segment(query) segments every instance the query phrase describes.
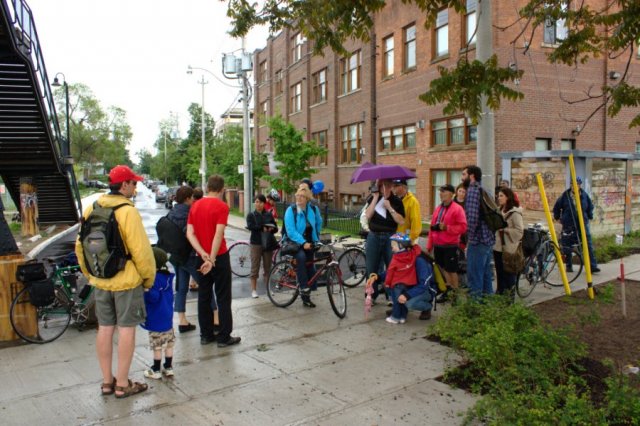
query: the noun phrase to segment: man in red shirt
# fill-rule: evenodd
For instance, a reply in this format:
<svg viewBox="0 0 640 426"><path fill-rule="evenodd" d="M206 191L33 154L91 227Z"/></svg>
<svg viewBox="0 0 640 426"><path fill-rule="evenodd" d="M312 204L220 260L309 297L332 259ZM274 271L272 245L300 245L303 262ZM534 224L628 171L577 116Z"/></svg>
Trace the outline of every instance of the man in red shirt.
<svg viewBox="0 0 640 426"><path fill-rule="evenodd" d="M242 338L230 336L233 326L231 306L232 295L231 290L231 274L230 259L224 235L229 213L229 206L222 200L224 192L224 179L218 175L213 175L208 179L207 188L208 194L192 206L189 213L187 224L187 236L196 254L190 261L194 262L193 268L199 272L195 280L199 283L198 296L198 317L201 333L201 344L205 345L217 341L218 347L225 347L239 343ZM220 327L219 335L214 335L213 322L213 311L211 306L214 284L218 308Z"/></svg>

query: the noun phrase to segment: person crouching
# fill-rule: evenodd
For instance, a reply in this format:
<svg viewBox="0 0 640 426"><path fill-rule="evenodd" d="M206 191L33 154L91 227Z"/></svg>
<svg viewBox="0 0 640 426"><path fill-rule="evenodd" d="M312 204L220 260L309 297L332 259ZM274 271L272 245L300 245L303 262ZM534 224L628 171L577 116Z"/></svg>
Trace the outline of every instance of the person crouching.
<svg viewBox="0 0 640 426"><path fill-rule="evenodd" d="M417 258L420 254L421 250L418 245L412 245L411 241L408 236L401 234L395 234L390 237L392 253L392 259L386 272L385 282L385 286L390 294L392 302L392 311L390 316L386 318L386 321L393 324L404 324L406 321L408 310L405 304L408 298L405 294L407 289L417 284L417 279L415 263Z"/></svg>

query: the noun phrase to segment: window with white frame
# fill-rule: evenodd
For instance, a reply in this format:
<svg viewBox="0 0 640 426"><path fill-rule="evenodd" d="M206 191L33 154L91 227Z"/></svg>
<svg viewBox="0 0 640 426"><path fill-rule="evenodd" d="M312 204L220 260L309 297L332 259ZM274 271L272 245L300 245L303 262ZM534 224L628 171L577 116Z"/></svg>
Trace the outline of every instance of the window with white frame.
<svg viewBox="0 0 640 426"><path fill-rule="evenodd" d="M384 60L383 69L383 78L389 77L394 74L394 39L392 34L383 40L383 62Z"/></svg>
<svg viewBox="0 0 640 426"><path fill-rule="evenodd" d="M566 19L563 18L555 19L549 15L545 20L544 25L543 40L545 44L557 44L562 41L566 39L568 35L568 29ZM563 13L566 12L568 6L566 2L561 5L561 10Z"/></svg>
<svg viewBox="0 0 640 426"><path fill-rule="evenodd" d="M302 103L302 83L300 82L290 87L290 113L295 113L301 111Z"/></svg>
<svg viewBox="0 0 640 426"><path fill-rule="evenodd" d="M439 188L446 184L450 184L456 187L460 184L461 180L461 170L457 169L447 169L443 170L433 170L431 174L432 178L431 193L432 205L433 211L441 202Z"/></svg>
<svg viewBox="0 0 640 426"><path fill-rule="evenodd" d="M384 129L380 131L380 141L379 146L381 151L397 151L415 148L416 144L415 129L415 125L408 125L406 126L401 126L389 129Z"/></svg>
<svg viewBox="0 0 640 426"><path fill-rule="evenodd" d="M431 122L432 136L432 146L451 146L472 144L477 142L477 126L473 125L471 119L463 117L456 117L437 120Z"/></svg>
<svg viewBox="0 0 640 426"><path fill-rule="evenodd" d="M404 59L403 68L405 71L413 69L416 67L416 26L417 25L413 24L403 29L404 45Z"/></svg>
<svg viewBox="0 0 640 426"><path fill-rule="evenodd" d="M465 25L463 26L464 32L463 43L464 43L463 47L469 46L475 44L476 40L477 16L477 0L467 0L466 4Z"/></svg>
<svg viewBox="0 0 640 426"><path fill-rule="evenodd" d="M361 155L360 150L362 142L363 123L357 123L341 127L341 159L340 157L341 164L359 163Z"/></svg>
<svg viewBox="0 0 640 426"><path fill-rule="evenodd" d="M327 69L325 68L317 72L312 75L313 89L313 103L316 104L325 101L327 98L327 83L326 79L327 73Z"/></svg>
<svg viewBox="0 0 640 426"><path fill-rule="evenodd" d="M291 44L292 45L291 50L291 62L294 63L298 61L302 58L302 47L305 41L304 37L301 33L297 33L292 37Z"/></svg>
<svg viewBox="0 0 640 426"><path fill-rule="evenodd" d="M341 94L347 94L360 88L361 60L361 51L357 50L348 57L341 59Z"/></svg>

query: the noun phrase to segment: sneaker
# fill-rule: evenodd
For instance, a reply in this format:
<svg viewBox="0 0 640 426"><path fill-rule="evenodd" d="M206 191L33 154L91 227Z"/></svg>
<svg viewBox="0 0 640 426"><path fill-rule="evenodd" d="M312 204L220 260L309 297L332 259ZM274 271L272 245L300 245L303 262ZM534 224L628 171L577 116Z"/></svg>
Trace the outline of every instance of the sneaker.
<svg viewBox="0 0 640 426"><path fill-rule="evenodd" d="M597 273L601 272L601 269L597 267L593 268L591 270L592 273Z"/></svg>
<svg viewBox="0 0 640 426"><path fill-rule="evenodd" d="M163 369L162 373L163 371L164 376L169 377L173 377L174 375L174 371L172 367L168 367L168 368Z"/></svg>
<svg viewBox="0 0 640 426"><path fill-rule="evenodd" d="M400 324L401 322L401 320L399 320L393 317L394 316L390 316L386 318L386 322L393 324Z"/></svg>
<svg viewBox="0 0 640 426"><path fill-rule="evenodd" d="M573 272L573 268L571 266L567 266L566 268L566 272Z"/></svg>
<svg viewBox="0 0 640 426"><path fill-rule="evenodd" d="M303 306L310 308L314 308L316 307L315 303L314 303L310 300L303 300Z"/></svg>
<svg viewBox="0 0 640 426"><path fill-rule="evenodd" d="M146 378L157 379L161 379L162 377L162 375L160 371L154 371L154 370L150 368L144 371L144 375Z"/></svg>
<svg viewBox="0 0 640 426"><path fill-rule="evenodd" d="M419 317L420 320L427 320L431 319L432 314L430 310L428 311L422 311Z"/></svg>
<svg viewBox="0 0 640 426"><path fill-rule="evenodd" d="M253 290L251 295L253 299L254 298L258 298L259 296L256 290Z"/></svg>
<svg viewBox="0 0 640 426"><path fill-rule="evenodd" d="M401 324L405 324L406 322L406 318L401 318L400 320L399 318L399 323Z"/></svg>
<svg viewBox="0 0 640 426"><path fill-rule="evenodd" d="M392 309L389 309L385 311L385 312L387 316L391 316L392 314Z"/></svg>
<svg viewBox="0 0 640 426"><path fill-rule="evenodd" d="M217 345L219 348L223 348L225 347L234 345L240 343L241 339L240 337L232 337L230 336L228 340L225 342L218 342Z"/></svg>
<svg viewBox="0 0 640 426"><path fill-rule="evenodd" d="M201 336L200 343L201 345L205 345L210 344L214 342L216 342L216 336L214 335L212 336Z"/></svg>

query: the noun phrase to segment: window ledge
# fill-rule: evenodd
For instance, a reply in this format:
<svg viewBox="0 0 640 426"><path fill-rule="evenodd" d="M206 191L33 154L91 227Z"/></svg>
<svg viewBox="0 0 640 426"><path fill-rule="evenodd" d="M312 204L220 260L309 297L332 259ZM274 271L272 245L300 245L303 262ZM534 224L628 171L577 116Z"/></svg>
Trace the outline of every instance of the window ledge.
<svg viewBox="0 0 640 426"><path fill-rule="evenodd" d="M302 110L294 112L288 114L289 117L299 114L303 113L302 112Z"/></svg>
<svg viewBox="0 0 640 426"><path fill-rule="evenodd" d="M381 82L389 81L395 79L394 74L392 74L387 76L386 76L381 79Z"/></svg>
<svg viewBox="0 0 640 426"><path fill-rule="evenodd" d="M410 149L398 150L383 150L377 151L376 155L382 156L403 155L411 154L415 155L417 153L417 149L415 148L408 148Z"/></svg>
<svg viewBox="0 0 640 426"><path fill-rule="evenodd" d="M413 67L405 69L402 71L402 75L405 75L413 72L417 70L417 66L413 66Z"/></svg>
<svg viewBox="0 0 640 426"><path fill-rule="evenodd" d="M434 64L445 60L450 58L448 57L450 57L449 53L442 55L434 58L434 59L431 60L430 64Z"/></svg>
<svg viewBox="0 0 640 426"><path fill-rule="evenodd" d="M468 46L464 46L460 48L459 53L463 53L462 54L472 51L476 50L476 43L474 42Z"/></svg>
<svg viewBox="0 0 640 426"><path fill-rule="evenodd" d="M438 146L431 146L428 151L429 152L441 152L454 151L475 150L476 148L476 143L471 143L467 145L460 145Z"/></svg>
<svg viewBox="0 0 640 426"><path fill-rule="evenodd" d="M337 167L340 168L356 168L360 166L360 163L344 163L342 164L338 164Z"/></svg>
<svg viewBox="0 0 640 426"><path fill-rule="evenodd" d="M325 99L310 106L309 108L313 108L319 106L320 106L327 103L327 100Z"/></svg>
<svg viewBox="0 0 640 426"><path fill-rule="evenodd" d="M340 99L348 96L353 94L361 92L362 91L361 87L350 92L343 94L340 95L336 98Z"/></svg>
<svg viewBox="0 0 640 426"><path fill-rule="evenodd" d="M542 42L541 45L541 47L546 48L552 48L554 49L559 47L561 45L558 43L548 43Z"/></svg>

